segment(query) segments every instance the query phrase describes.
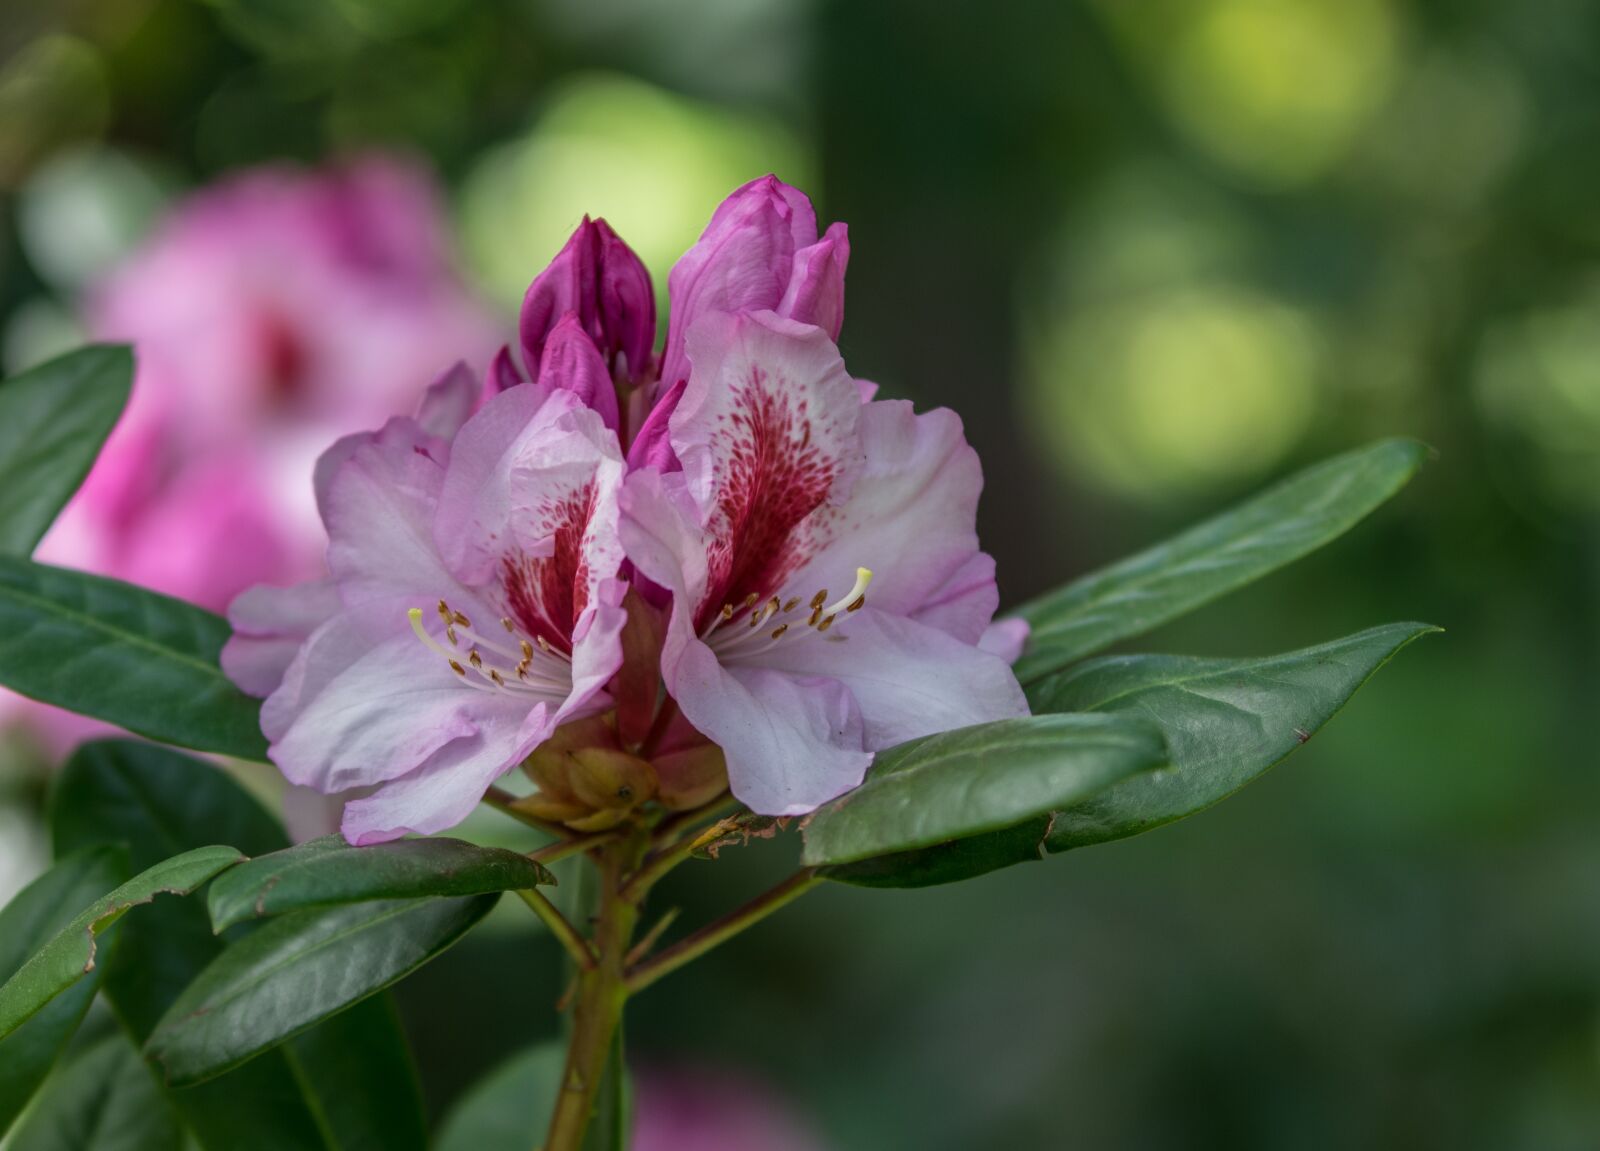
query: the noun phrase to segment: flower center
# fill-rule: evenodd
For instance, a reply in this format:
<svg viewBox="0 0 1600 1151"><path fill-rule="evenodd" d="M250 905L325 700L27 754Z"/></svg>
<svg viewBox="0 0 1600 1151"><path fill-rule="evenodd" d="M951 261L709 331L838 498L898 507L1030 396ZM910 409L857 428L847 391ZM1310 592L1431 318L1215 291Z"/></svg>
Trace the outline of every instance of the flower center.
<svg viewBox="0 0 1600 1151"><path fill-rule="evenodd" d="M544 637L527 638L509 617L499 620L508 638L494 640L474 630L471 620L441 599L436 607L448 646L429 634L424 625L425 612L417 607L407 611L411 628L423 645L443 658L454 673L469 687L493 693L564 696L571 691L571 658L552 647Z"/></svg>
<svg viewBox="0 0 1600 1151"><path fill-rule="evenodd" d="M810 628L836 642L848 637L830 630L839 617L859 610L866 602L865 593L873 578L873 571L858 567L855 583L846 594L828 603L828 589L819 590L808 601L799 596L785 598L775 595L762 604L753 593L740 605L724 604L700 637L722 655L750 655L769 649L791 634L801 634Z"/></svg>

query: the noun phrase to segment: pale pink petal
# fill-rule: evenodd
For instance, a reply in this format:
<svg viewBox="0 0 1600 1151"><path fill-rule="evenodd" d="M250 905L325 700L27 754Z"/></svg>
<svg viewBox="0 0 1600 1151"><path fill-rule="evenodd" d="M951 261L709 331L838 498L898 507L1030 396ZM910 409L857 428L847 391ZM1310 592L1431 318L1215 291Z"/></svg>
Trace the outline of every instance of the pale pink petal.
<svg viewBox="0 0 1600 1151"><path fill-rule="evenodd" d="M433 517L446 472L437 455L448 455L447 449L430 450L427 438L412 420L394 420L373 437L347 437L324 457L337 460L324 481L324 515L329 536L328 563L346 606L385 605L401 627L409 607L429 607L442 597L470 612L475 602L440 559L433 542Z"/></svg>
<svg viewBox="0 0 1600 1151"><path fill-rule="evenodd" d="M481 395L482 386L465 363L458 361L438 377L425 392L418 409L417 423L426 435L446 440L451 439L471 415Z"/></svg>
<svg viewBox="0 0 1600 1151"><path fill-rule="evenodd" d="M427 835L453 828L471 814L491 784L529 754L555 730L554 710L542 703L529 712L514 736L502 729L452 741L407 775L382 784L366 797L347 802L340 828L348 842L360 847L393 840L409 834Z"/></svg>
<svg viewBox="0 0 1600 1151"><path fill-rule="evenodd" d="M329 579L284 588L257 584L234 599L228 609L228 620L234 631L221 652L221 667L242 691L263 698L277 689L297 651L313 631L339 610L340 602L336 585Z"/></svg>
<svg viewBox="0 0 1600 1151"><path fill-rule="evenodd" d="M864 746L872 752L936 732L1029 714L1027 703L1008 662L939 630L868 607L839 619L828 634L800 631L750 656L740 656L734 672L743 676L745 667L757 667L809 681L827 679L845 687L859 709L864 727Z"/></svg>
<svg viewBox="0 0 1600 1151"><path fill-rule="evenodd" d="M668 689L691 724L724 750L732 794L757 813L776 816L804 814L859 785L872 758L865 746L862 714L850 692L838 680L801 677L757 667L724 668L710 648L698 640L689 640L671 667L664 666Z"/></svg>
<svg viewBox="0 0 1600 1151"><path fill-rule="evenodd" d="M390 781L415 771L444 747L463 740L485 755L498 756L502 771L518 762L518 732L530 713L528 698L470 688L439 655L422 646L403 621L398 634L373 645L362 630L343 616L318 630L279 690L263 708L263 728L272 740L271 759L291 782L329 793Z"/></svg>
<svg viewBox="0 0 1600 1151"><path fill-rule="evenodd" d="M968 642L976 642L998 603L992 562L979 561L975 519L983 479L977 455L965 441L959 417L945 408L917 416L908 401L885 401L860 406L859 432L865 461L843 506L821 509L806 527L813 556L788 582L795 593L808 596L816 589L829 589L830 597L842 594L855 582L858 567L873 571L867 604L892 614L911 615L932 604L961 595L963 610L944 614L971 618L952 619L946 629Z"/></svg>
<svg viewBox="0 0 1600 1151"><path fill-rule="evenodd" d="M1009 664L1015 664L1021 655L1030 633L1030 625L1024 620L1014 617L996 621L987 628L979 641L980 648L1003 659Z"/></svg>
<svg viewBox="0 0 1600 1151"><path fill-rule="evenodd" d="M930 592L919 607L907 614L911 618L944 631L966 643L979 643L989 627L998 604L998 590L995 578L995 563L992 557L983 552L973 552L961 567L951 574L942 586Z"/></svg>

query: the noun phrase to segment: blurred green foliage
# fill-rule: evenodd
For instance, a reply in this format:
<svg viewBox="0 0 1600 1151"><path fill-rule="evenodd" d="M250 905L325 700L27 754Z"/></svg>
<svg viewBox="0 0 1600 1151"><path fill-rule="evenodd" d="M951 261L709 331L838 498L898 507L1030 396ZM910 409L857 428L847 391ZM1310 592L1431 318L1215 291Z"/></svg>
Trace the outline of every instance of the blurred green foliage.
<svg viewBox="0 0 1600 1151"><path fill-rule="evenodd" d="M140 236L164 197L244 164L386 145L428 156L451 184L471 273L505 312L584 209L610 214L659 278L725 189L770 167L810 188L855 239L844 347L854 370L897 394L960 409L989 476L980 526L1013 602L1125 553L1299 463L1384 434L1412 434L1437 446L1441 459L1374 525L1258 589L1156 634L1152 649L1242 656L1291 649L1395 618L1436 619L1449 633L1398 664L1287 769L1202 817L1123 844L924 893L828 889L640 1000L629 1038L645 1060L690 1055L743 1064L778 1082L840 1148L1592 1148L1600 1138L1600 793L1589 726L1600 688L1600 247L1599 7L1581 0L1150 0L1008 0L972 6L838 0L10 0L0 24L0 353L15 368L74 338L75 293ZM437 1111L529 1033L559 992L554 951L514 921L455 950L403 990ZM734 851L671 888L692 922L777 875L793 843ZM34 831L16 806L0 808L5 843L24 859Z"/></svg>

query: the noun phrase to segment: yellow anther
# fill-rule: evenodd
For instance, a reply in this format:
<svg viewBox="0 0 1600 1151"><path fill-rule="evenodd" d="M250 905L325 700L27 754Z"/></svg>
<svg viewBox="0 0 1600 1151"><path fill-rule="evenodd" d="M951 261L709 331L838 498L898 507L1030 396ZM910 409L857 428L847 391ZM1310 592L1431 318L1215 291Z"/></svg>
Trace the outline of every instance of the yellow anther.
<svg viewBox="0 0 1600 1151"><path fill-rule="evenodd" d="M789 624L784 623L773 630L770 634L771 639L776 640L782 637L788 629Z"/></svg>
<svg viewBox="0 0 1600 1151"><path fill-rule="evenodd" d="M465 669L460 663L451 658L449 665L455 673L464 678L467 674Z"/></svg>

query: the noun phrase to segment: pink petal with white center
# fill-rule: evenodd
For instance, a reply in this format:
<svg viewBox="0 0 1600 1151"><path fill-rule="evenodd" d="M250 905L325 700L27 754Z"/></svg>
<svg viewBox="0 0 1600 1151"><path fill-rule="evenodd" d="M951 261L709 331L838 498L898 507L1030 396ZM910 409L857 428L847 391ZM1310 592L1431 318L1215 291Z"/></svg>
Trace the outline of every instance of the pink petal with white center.
<svg viewBox="0 0 1600 1151"><path fill-rule="evenodd" d="M340 602L337 587L330 579L281 588L258 584L232 600L227 613L233 633L221 652L221 666L230 679L246 693L264 698L276 690L299 648L317 628L339 610Z"/></svg>
<svg viewBox="0 0 1600 1151"><path fill-rule="evenodd" d="M700 624L726 602L770 595L810 559L804 536L794 529L825 503L842 503L862 462L858 423L863 406L835 346L820 329L762 313L751 316L708 315L690 333L688 344L694 370L670 423L672 445L711 541L707 549L710 574L705 600L698 605Z"/></svg>
<svg viewBox="0 0 1600 1151"><path fill-rule="evenodd" d="M723 669L716 654L696 636L693 605L699 601L707 579L706 542L682 474L647 471L630 474L623 490L621 535L629 557L641 574L672 593L673 605L661 659L663 683L693 727L724 749L733 793L759 813L777 815L803 813L857 785L871 757L863 747L860 712L838 683L803 680L757 668Z"/></svg>
<svg viewBox="0 0 1600 1151"><path fill-rule="evenodd" d="M961 727L1029 714L1027 703L1008 662L937 629L869 607L839 618L827 634L804 630L746 654L723 656L737 675L754 666L804 680L826 680L844 685L859 709L864 727L864 747L875 752L912 739Z"/></svg>
<svg viewBox="0 0 1600 1151"><path fill-rule="evenodd" d="M598 592L618 574L624 557L617 535L617 498L625 468L613 432L571 393L527 386L500 393L463 429L441 494L433 537L454 574L498 606L493 618L507 617L528 636L566 652L590 611L601 606ZM619 608L607 621L621 620Z"/></svg>

